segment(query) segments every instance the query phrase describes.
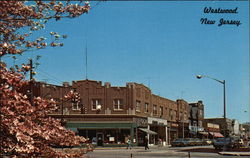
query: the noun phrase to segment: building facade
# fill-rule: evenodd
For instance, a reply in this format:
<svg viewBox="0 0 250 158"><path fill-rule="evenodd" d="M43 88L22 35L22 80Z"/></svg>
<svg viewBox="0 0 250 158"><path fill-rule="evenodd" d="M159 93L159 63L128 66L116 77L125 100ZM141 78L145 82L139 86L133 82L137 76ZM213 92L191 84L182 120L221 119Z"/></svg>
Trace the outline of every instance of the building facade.
<svg viewBox="0 0 250 158"><path fill-rule="evenodd" d="M149 139L149 144L157 144L161 140L165 144L169 144L174 139L180 137L187 137L188 133L188 126L189 104L182 99L175 101L153 94L150 89L142 84L132 82L128 83L123 87L111 86L111 84L107 82L102 85L102 81L84 80L73 81L71 85L69 83L65 83L61 86L59 86L38 82L33 85L33 90L34 96L40 96L47 99L52 98L58 101L58 110L49 115L64 120L66 127L87 138L92 142L100 146L125 145L128 138L130 138L135 145L140 145L144 144L144 139L147 135ZM66 94L71 90L79 94L79 101L77 102L70 100L60 100Z"/></svg>
<svg viewBox="0 0 250 158"><path fill-rule="evenodd" d="M181 138L185 138L189 137L189 112L190 114L189 109L190 111L189 106L189 105L186 101L182 99L179 99L175 102L177 102L177 114L178 130L178 137Z"/></svg>
<svg viewBox="0 0 250 158"><path fill-rule="evenodd" d="M199 101L195 103L189 103L189 128L190 134L189 132L190 137L198 137L199 135L199 131L200 133L204 131L203 125L204 115L204 106L202 101Z"/></svg>
<svg viewBox="0 0 250 158"><path fill-rule="evenodd" d="M203 121L204 132L205 131L203 135L203 137L206 137L210 139L214 139L216 138L223 137L223 136L220 132L220 128L219 124L211 123L207 120L205 118Z"/></svg>
<svg viewBox="0 0 250 158"><path fill-rule="evenodd" d="M220 134L221 134L226 137L233 135L233 123L231 119L225 118L227 119L221 118L208 118L204 119L205 120L203 121L207 123L218 124L220 129Z"/></svg>

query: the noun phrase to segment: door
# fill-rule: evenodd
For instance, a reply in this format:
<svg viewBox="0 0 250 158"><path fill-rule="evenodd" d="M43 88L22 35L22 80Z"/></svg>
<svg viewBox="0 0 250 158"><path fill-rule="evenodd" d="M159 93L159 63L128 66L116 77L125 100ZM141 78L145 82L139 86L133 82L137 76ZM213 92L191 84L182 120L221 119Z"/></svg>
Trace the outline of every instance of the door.
<svg viewBox="0 0 250 158"><path fill-rule="evenodd" d="M103 133L97 133L97 146L103 146Z"/></svg>

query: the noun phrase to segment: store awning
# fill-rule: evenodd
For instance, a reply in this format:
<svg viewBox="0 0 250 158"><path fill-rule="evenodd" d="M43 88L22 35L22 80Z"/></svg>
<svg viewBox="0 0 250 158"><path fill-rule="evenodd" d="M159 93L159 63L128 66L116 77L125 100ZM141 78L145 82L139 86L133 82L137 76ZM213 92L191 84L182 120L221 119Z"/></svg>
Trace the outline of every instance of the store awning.
<svg viewBox="0 0 250 158"><path fill-rule="evenodd" d="M208 132L201 131L203 132L198 132L203 135L208 135Z"/></svg>
<svg viewBox="0 0 250 158"><path fill-rule="evenodd" d="M148 129L144 128L139 128L140 130L147 133L152 135L156 135L157 133Z"/></svg>
<svg viewBox="0 0 250 158"><path fill-rule="evenodd" d="M208 132L215 137L224 137L221 133L217 132Z"/></svg>
<svg viewBox="0 0 250 158"><path fill-rule="evenodd" d="M75 132L78 132L77 128L66 128Z"/></svg>

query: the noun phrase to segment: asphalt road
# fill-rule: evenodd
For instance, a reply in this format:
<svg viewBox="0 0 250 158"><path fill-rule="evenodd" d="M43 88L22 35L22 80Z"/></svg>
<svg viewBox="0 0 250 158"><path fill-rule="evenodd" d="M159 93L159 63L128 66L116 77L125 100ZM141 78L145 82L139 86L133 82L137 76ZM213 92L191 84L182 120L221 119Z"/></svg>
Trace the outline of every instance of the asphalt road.
<svg viewBox="0 0 250 158"><path fill-rule="evenodd" d="M227 157L234 158L239 158L239 156L226 156L220 155L215 151L214 150L212 146L196 146L194 147L169 147L171 148L165 147L151 147L150 150L145 151L143 147L137 147L133 148L130 150L124 149L126 148L108 149L97 149L92 152L87 153L85 156L88 158L223 158Z"/></svg>

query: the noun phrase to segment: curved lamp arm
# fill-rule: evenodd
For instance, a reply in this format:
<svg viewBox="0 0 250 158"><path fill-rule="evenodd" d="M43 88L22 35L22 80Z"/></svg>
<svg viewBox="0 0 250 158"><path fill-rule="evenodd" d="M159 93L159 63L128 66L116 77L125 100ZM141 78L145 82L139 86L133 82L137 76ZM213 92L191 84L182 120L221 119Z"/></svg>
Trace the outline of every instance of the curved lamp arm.
<svg viewBox="0 0 250 158"><path fill-rule="evenodd" d="M222 84L225 84L225 80L219 80L215 78L209 77L211 76L201 75L197 75L196 78L198 79L205 78L203 77L209 78L218 82Z"/></svg>

